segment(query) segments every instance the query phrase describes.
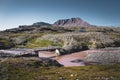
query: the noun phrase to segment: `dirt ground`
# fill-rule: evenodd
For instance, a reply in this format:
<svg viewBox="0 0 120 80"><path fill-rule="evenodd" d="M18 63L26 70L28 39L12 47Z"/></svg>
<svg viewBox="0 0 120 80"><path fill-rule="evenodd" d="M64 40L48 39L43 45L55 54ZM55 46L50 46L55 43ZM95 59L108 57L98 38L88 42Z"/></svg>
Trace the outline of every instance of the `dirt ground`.
<svg viewBox="0 0 120 80"><path fill-rule="evenodd" d="M82 51L69 54L66 55L56 56L55 53L46 52L42 52L41 57L49 57L47 58L51 57L55 57L51 59L54 59L60 63L61 64L65 66L65 67L76 66L85 66L86 65L84 61L85 57L89 54L93 53L94 52L102 52L103 51L104 52L109 50L86 50L87 51ZM118 50L114 50L112 51L117 51ZM120 51L119 49L118 51ZM111 51L113 50L110 50Z"/></svg>

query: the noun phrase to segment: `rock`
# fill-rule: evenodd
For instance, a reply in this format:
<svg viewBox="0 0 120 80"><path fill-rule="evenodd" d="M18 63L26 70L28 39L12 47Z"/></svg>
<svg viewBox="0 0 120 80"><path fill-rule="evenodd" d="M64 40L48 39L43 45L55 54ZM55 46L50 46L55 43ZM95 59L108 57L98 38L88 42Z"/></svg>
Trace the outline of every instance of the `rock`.
<svg viewBox="0 0 120 80"><path fill-rule="evenodd" d="M88 54L85 58L86 62L92 63L96 63L97 65L97 63L102 64L109 64L120 63L120 50L116 50L110 51L111 50L106 50L104 51L92 52Z"/></svg>
<svg viewBox="0 0 120 80"><path fill-rule="evenodd" d="M81 80L77 78L76 78L75 80Z"/></svg>
<svg viewBox="0 0 120 80"><path fill-rule="evenodd" d="M20 44L24 44L26 42L28 37L24 36L18 36L20 37L13 38L14 43L19 45Z"/></svg>
<svg viewBox="0 0 120 80"><path fill-rule="evenodd" d="M67 79L61 76L60 75L59 80L67 80Z"/></svg>
<svg viewBox="0 0 120 80"><path fill-rule="evenodd" d="M72 74L69 76L73 77L75 75Z"/></svg>
<svg viewBox="0 0 120 80"><path fill-rule="evenodd" d="M55 60L47 58L40 58L45 66L63 66L60 64Z"/></svg>

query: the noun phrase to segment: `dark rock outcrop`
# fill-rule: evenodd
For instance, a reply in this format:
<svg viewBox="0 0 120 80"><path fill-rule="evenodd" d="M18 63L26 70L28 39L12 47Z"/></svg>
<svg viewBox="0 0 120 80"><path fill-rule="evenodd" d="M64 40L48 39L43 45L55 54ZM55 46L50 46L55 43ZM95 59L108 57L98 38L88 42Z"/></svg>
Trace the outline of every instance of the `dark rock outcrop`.
<svg viewBox="0 0 120 80"><path fill-rule="evenodd" d="M55 60L47 58L39 58L41 59L43 64L46 66L64 66L60 64Z"/></svg>
<svg viewBox="0 0 120 80"><path fill-rule="evenodd" d="M69 27L73 27L82 26L83 28L83 26L87 27L88 26L92 26L90 24L84 21L80 18L73 18L69 19L63 19L59 20L52 25L56 26Z"/></svg>

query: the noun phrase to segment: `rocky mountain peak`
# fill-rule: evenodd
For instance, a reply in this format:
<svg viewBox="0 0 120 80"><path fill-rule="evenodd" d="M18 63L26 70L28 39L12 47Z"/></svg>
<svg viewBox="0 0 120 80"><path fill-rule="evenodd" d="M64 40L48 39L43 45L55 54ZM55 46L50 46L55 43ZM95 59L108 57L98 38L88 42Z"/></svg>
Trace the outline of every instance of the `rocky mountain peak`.
<svg viewBox="0 0 120 80"><path fill-rule="evenodd" d="M87 26L92 26L87 22L85 21L80 18L73 18L69 19L62 19L57 21L52 25L56 26L69 27L83 26L82 27L84 26L86 27Z"/></svg>

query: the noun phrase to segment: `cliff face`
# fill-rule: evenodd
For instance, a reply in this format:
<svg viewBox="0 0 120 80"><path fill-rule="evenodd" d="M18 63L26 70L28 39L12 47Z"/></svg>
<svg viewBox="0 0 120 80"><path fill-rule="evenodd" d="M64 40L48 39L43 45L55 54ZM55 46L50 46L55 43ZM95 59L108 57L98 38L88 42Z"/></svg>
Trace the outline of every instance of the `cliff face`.
<svg viewBox="0 0 120 80"><path fill-rule="evenodd" d="M79 26L83 27L86 26L84 27L91 26L89 23L84 21L80 18L72 18L70 19L62 19L57 21L52 25L56 26L69 27L74 27Z"/></svg>

